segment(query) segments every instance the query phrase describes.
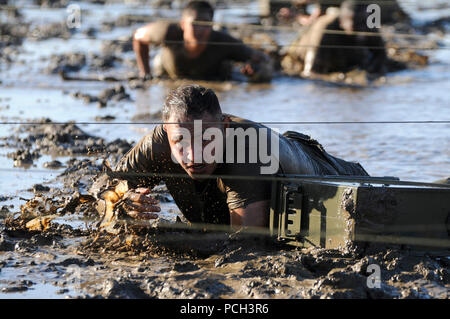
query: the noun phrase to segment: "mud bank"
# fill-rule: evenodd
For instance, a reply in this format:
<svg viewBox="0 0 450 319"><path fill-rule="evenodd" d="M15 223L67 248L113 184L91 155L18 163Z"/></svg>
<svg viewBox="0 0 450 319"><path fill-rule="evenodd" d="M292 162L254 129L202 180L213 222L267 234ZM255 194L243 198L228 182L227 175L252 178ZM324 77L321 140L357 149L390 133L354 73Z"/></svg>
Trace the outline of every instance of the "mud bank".
<svg viewBox="0 0 450 319"><path fill-rule="evenodd" d="M131 148L132 144L124 140L118 139L108 143L102 138L90 135L81 130L77 125L69 123L54 123L49 119L42 119L37 121L22 125L17 130L15 135L1 138L2 146L17 148L18 150L7 155L15 161L15 166L32 165L34 160L45 154L60 156L87 155L91 156L95 155L102 158L106 158L111 155L116 159L122 156Z"/></svg>

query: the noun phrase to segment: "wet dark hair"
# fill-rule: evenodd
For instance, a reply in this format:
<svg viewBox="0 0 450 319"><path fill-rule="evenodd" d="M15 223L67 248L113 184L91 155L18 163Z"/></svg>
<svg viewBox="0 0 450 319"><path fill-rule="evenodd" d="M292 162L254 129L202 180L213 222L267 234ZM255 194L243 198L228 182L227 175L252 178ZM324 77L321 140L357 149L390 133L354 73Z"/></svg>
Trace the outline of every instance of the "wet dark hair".
<svg viewBox="0 0 450 319"><path fill-rule="evenodd" d="M203 117L207 113L218 118L222 113L221 108L217 97L213 90L197 85L185 85L173 90L167 97L163 106L162 115L164 121L167 121L173 114L181 115L193 119L198 119Z"/></svg>
<svg viewBox="0 0 450 319"><path fill-rule="evenodd" d="M356 17L356 15L360 16L364 16L367 15L367 9L368 5L364 3L358 2L354 0L346 0L342 2L340 8L342 9L346 9L354 12Z"/></svg>
<svg viewBox="0 0 450 319"><path fill-rule="evenodd" d="M366 25L366 21L369 14L368 15L367 9L368 5L364 3L358 2L354 0L344 0L346 1L342 2L340 7L342 11L342 9L346 9L353 12L354 14L353 20L354 24L354 29L358 30L359 29L363 30L365 25Z"/></svg>
<svg viewBox="0 0 450 319"><path fill-rule="evenodd" d="M188 12L195 12L198 16L199 14L200 13L205 13L209 15L211 22L213 19L214 13L214 9L209 2L205 1L190 1L187 5L183 10L183 14L187 13Z"/></svg>

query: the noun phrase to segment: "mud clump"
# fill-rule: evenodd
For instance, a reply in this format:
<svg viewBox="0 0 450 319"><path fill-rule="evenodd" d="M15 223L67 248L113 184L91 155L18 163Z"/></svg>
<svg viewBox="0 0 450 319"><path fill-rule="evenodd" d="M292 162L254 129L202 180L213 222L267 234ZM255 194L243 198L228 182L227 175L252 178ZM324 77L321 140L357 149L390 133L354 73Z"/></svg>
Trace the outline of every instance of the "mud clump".
<svg viewBox="0 0 450 319"><path fill-rule="evenodd" d="M136 25L149 23L153 21L159 17L156 12L156 16L154 15L151 16L147 15L125 14L119 16L116 20L112 21L103 21L101 24L101 31L108 32L116 28L120 27L124 28L135 27Z"/></svg>
<svg viewBox="0 0 450 319"><path fill-rule="evenodd" d="M104 116L97 116L96 115L95 120L99 122L108 121L112 121L116 119L116 117L111 115L108 115Z"/></svg>
<svg viewBox="0 0 450 319"><path fill-rule="evenodd" d="M173 267L173 271L180 272L189 272L198 270L199 268L197 265L191 262L176 262Z"/></svg>
<svg viewBox="0 0 450 319"><path fill-rule="evenodd" d="M134 26L137 24L149 23L154 17L147 15L137 15L123 14L125 15L120 15L116 20L112 21L106 21L102 22L102 31L110 31L114 28L119 27L129 27Z"/></svg>
<svg viewBox="0 0 450 319"><path fill-rule="evenodd" d="M125 89L122 85L118 85L113 88L106 89L101 92L98 97L100 101L108 101L110 100L115 101L130 100L130 95L126 93Z"/></svg>
<svg viewBox="0 0 450 319"><path fill-rule="evenodd" d="M35 184L34 186L33 184L32 191L35 193L39 193L46 192L50 191L50 188L41 184Z"/></svg>
<svg viewBox="0 0 450 319"><path fill-rule="evenodd" d="M54 169L58 169L63 167L63 165L60 161L56 160L52 160L54 161L46 162L43 164L44 169L45 168Z"/></svg>
<svg viewBox="0 0 450 319"><path fill-rule="evenodd" d="M46 40L52 38L69 39L74 31L68 27L65 21L63 22L56 22L42 25L38 25L30 29L29 33L28 38L38 41Z"/></svg>
<svg viewBox="0 0 450 319"><path fill-rule="evenodd" d="M20 13L12 17L10 22L0 23L0 48L14 46L20 46L25 38L37 41L46 40L52 38L58 38L67 39L71 37L73 30L68 28L65 22L56 22L48 24L37 25L33 25L27 22L22 21Z"/></svg>
<svg viewBox="0 0 450 319"><path fill-rule="evenodd" d="M28 35L29 29L29 24L24 23L18 25L14 23L0 23L0 40L1 38L0 45L2 47L17 46L22 44L23 39Z"/></svg>
<svg viewBox="0 0 450 319"><path fill-rule="evenodd" d="M18 280L20 281L15 281L9 282L9 287L5 287L1 289L1 292L6 293L14 293L26 291L34 284L30 281L26 280Z"/></svg>
<svg viewBox="0 0 450 319"><path fill-rule="evenodd" d="M124 87L119 84L112 88L109 88L102 91L96 96L79 92L71 93L72 97L76 98L81 99L86 103L93 103L97 102L100 108L106 107L109 101L119 102L120 101L131 101L130 95L126 92Z"/></svg>
<svg viewBox="0 0 450 319"><path fill-rule="evenodd" d="M0 237L0 251L10 251L14 250L14 244L12 241L8 240L4 234L1 234Z"/></svg>
<svg viewBox="0 0 450 319"><path fill-rule="evenodd" d="M15 152L6 155L14 160L14 166L19 167L24 167L32 165L34 160L40 157L40 156L39 152L35 151L31 152L29 150L25 149L20 149Z"/></svg>
<svg viewBox="0 0 450 319"><path fill-rule="evenodd" d="M106 281L103 288L102 295L107 298L118 299L146 299L150 297L145 294L143 290L135 283L131 281L124 279L115 280L111 279Z"/></svg>
<svg viewBox="0 0 450 319"><path fill-rule="evenodd" d="M18 161L25 162L36 158L41 154L58 155L62 156L102 154L104 155L113 153L120 156L130 149L132 145L126 141L118 139L107 144L104 139L87 134L74 123L54 124L50 120L44 119L39 123L19 126L18 133L21 134L26 133L27 137L23 138L15 136L11 136L7 138L3 138L8 146L13 147L19 147L19 150L9 156Z"/></svg>
<svg viewBox="0 0 450 319"><path fill-rule="evenodd" d="M7 65L13 63L20 52L21 51L17 48L22 45L23 40L28 34L29 25L24 23L19 20L14 19L18 23L10 22L4 23L0 23L0 63Z"/></svg>
<svg viewBox="0 0 450 319"><path fill-rule="evenodd" d="M51 74L56 74L62 72L76 72L81 70L86 64L86 55L81 53L68 53L60 55L53 54L50 58L49 66L45 70L46 73Z"/></svg>
<svg viewBox="0 0 450 319"><path fill-rule="evenodd" d="M73 72L77 72L87 67L91 70L99 70L104 71L115 67L117 63L123 60L112 54L101 55L93 54L92 53L87 55L82 53L66 53L64 54L54 54L50 56L49 60L49 64L44 70L45 73L50 74L62 74Z"/></svg>
<svg viewBox="0 0 450 319"><path fill-rule="evenodd" d="M73 158L66 162L67 167L57 178L57 180L61 181L68 192L76 190L80 190L84 191L88 189L96 177L102 170L102 166L98 164L95 159L79 159ZM75 207L78 203L75 199L75 203L72 208L75 209ZM75 198L80 197L74 194Z"/></svg>
<svg viewBox="0 0 450 319"><path fill-rule="evenodd" d="M101 48L102 53L105 55L120 55L120 54L133 51L132 42L132 36L126 36L115 40L107 40L103 41Z"/></svg>
<svg viewBox="0 0 450 319"><path fill-rule="evenodd" d="M89 57L89 68L92 70L105 70L109 69L114 68L116 63L122 61L122 59L121 59L116 56L112 54L100 55L94 54L90 54Z"/></svg>

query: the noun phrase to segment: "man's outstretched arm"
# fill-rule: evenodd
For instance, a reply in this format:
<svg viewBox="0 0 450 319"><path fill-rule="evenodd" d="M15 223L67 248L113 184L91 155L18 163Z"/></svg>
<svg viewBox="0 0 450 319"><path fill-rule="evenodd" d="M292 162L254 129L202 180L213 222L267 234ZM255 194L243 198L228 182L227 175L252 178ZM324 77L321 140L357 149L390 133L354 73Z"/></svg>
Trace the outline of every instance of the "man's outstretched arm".
<svg viewBox="0 0 450 319"><path fill-rule="evenodd" d="M149 45L152 39L152 34L155 30L154 31L154 23L151 23L138 29L134 32L133 37L133 49L135 53L139 71L140 76L143 77L150 75L149 52Z"/></svg>
<svg viewBox="0 0 450 319"><path fill-rule="evenodd" d="M272 75L272 62L269 56L263 52L252 48L243 43L241 40L234 38L226 33L221 41L230 43L230 45L224 47L228 50L227 59L238 62L244 62L245 64L241 70L241 72L251 80L257 82L270 82Z"/></svg>
<svg viewBox="0 0 450 319"><path fill-rule="evenodd" d="M252 203L242 208L230 209L231 225L233 227L247 226L254 227L266 227L268 223L268 217L270 205L270 201L266 200L267 201L260 201Z"/></svg>

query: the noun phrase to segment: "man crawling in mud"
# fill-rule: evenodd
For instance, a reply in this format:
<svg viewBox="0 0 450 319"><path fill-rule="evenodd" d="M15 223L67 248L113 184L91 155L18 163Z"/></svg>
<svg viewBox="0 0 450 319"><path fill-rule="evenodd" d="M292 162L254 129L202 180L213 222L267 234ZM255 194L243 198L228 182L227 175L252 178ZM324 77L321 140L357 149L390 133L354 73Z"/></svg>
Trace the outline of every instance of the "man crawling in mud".
<svg viewBox="0 0 450 319"><path fill-rule="evenodd" d="M340 7L333 10L328 10L326 15L320 17L291 45L286 56L282 61L282 67L288 74L299 73L303 76L309 76L314 73L323 74L338 72L348 72L354 69L364 70L372 74L384 74L387 70L387 58L384 41L376 28L369 28L367 24L367 4L360 4L352 0L345 0Z"/></svg>
<svg viewBox="0 0 450 319"><path fill-rule="evenodd" d="M159 76L168 75L171 79L182 78L209 80L225 80L231 77L231 61L247 63L240 71L254 81L270 81L270 72L255 72L255 70L267 70L269 59L264 53L254 50L226 33L212 30L212 23L214 11L211 5L205 1L192 1L184 8L179 24L162 21L151 23L136 30L133 36L133 48L135 52L141 77L145 79L151 78L149 59L149 45L162 45L161 53L155 57L153 74Z"/></svg>
<svg viewBox="0 0 450 319"><path fill-rule="evenodd" d="M160 210L156 205L156 201L147 196L153 187L164 181L175 202L188 221L198 223L230 224L234 227L246 226L263 227L268 225L269 217L269 203L271 196L271 184L270 177L278 173L289 174L322 175L344 175L367 176L366 171L357 163L351 163L329 155L318 142L301 133L289 132L281 135L267 127L238 117L222 113L218 99L212 90L196 85L181 86L169 94L163 107L163 120L165 124L157 126L136 145L120 160L111 176L117 179L127 180L129 188L133 189L126 194L125 209L129 216L140 219L156 219ZM270 155L270 160L259 155Z"/></svg>

